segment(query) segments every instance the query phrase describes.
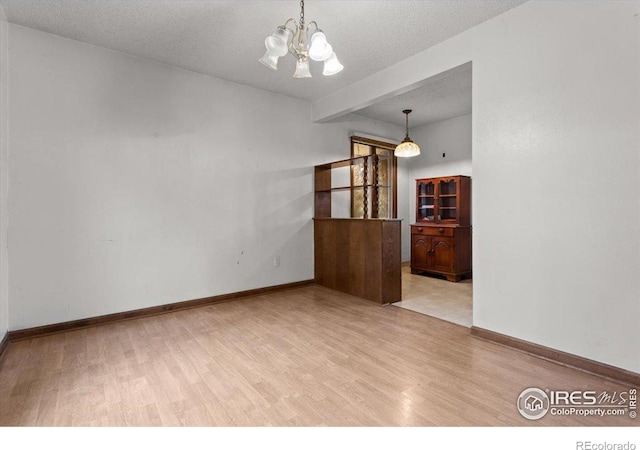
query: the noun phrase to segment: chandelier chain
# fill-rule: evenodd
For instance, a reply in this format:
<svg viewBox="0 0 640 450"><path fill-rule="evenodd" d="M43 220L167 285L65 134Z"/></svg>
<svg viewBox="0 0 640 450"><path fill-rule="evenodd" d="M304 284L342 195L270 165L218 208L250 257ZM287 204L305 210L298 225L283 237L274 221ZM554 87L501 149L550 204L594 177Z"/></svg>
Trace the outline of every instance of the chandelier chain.
<svg viewBox="0 0 640 450"><path fill-rule="evenodd" d="M304 0L301 0L300 3L301 10L300 15L300 21L299 26L300 30L303 30L304 26Z"/></svg>

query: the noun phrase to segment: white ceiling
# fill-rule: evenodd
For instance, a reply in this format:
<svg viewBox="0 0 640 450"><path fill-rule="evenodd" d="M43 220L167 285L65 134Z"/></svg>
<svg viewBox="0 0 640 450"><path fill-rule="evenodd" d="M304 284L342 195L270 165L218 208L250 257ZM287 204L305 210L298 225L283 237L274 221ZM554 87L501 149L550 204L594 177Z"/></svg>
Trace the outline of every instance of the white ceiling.
<svg viewBox="0 0 640 450"><path fill-rule="evenodd" d="M321 76L322 63L312 63L313 79L293 79L294 61L290 56L281 59L279 72L272 71L257 62L264 52L264 38L289 17L299 18L299 1L130 0L0 0L8 20L13 23L247 85L301 99L312 101L318 99L521 4L526 0L511 0L335 1L306 0L305 9L306 21L316 20L328 37L345 69L333 77Z"/></svg>
<svg viewBox="0 0 640 450"><path fill-rule="evenodd" d="M422 86L416 89L383 101L357 111L355 113L369 118L405 127L405 115L401 112L406 109L413 109L409 117L409 125L411 129L427 124L471 113L472 107L472 63L467 63L426 80Z"/></svg>

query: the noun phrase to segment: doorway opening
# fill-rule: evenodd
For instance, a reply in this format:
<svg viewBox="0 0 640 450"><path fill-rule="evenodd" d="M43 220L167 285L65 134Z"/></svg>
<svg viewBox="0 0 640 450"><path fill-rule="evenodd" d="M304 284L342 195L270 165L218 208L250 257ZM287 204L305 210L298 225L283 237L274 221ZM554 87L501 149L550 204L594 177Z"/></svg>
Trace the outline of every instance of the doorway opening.
<svg viewBox="0 0 640 450"><path fill-rule="evenodd" d="M393 305L468 327L472 327L473 305L473 285L471 255L472 241L471 199L472 167L472 63L469 62L425 80L419 87L357 111L359 115L404 126L403 109L412 109L410 136L421 147L421 155L409 158L398 158L398 217L403 219L402 234L402 301Z"/></svg>

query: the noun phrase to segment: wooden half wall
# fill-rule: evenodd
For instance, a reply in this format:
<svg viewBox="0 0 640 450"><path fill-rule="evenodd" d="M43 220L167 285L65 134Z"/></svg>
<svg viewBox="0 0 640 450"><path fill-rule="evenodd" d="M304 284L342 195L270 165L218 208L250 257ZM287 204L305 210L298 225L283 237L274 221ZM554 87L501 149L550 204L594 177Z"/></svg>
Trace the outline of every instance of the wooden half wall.
<svg viewBox="0 0 640 450"><path fill-rule="evenodd" d="M376 219L314 218L315 280L317 284L382 304L397 302L401 300L401 219Z"/></svg>

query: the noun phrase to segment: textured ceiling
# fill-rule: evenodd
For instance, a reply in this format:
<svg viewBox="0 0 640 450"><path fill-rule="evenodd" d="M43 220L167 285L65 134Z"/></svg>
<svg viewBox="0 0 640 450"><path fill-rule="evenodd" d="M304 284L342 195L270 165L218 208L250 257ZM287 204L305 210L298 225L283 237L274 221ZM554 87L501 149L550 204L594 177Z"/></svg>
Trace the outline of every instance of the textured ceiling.
<svg viewBox="0 0 640 450"><path fill-rule="evenodd" d="M264 52L264 38L289 17L299 18L299 1L128 0L0 0L9 21L17 24L251 86L305 100L318 99L521 4L525 0L337 1L322 1L306 0L305 11L307 21L316 20L328 37L345 69L333 77L321 76L322 63L312 63L313 79L293 79L294 61L290 56L281 59L279 72L272 71L257 62Z"/></svg>
<svg viewBox="0 0 640 450"><path fill-rule="evenodd" d="M468 63L431 78L419 88L388 99L357 111L355 113L369 118L405 127L405 116L401 111L405 109L412 109L409 119L410 129L423 125L471 113L472 107L472 64Z"/></svg>

